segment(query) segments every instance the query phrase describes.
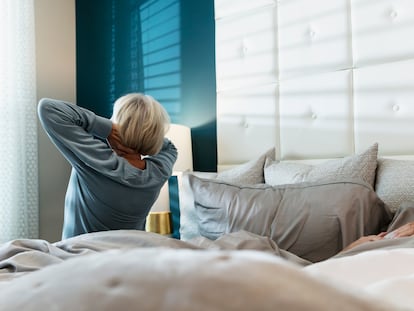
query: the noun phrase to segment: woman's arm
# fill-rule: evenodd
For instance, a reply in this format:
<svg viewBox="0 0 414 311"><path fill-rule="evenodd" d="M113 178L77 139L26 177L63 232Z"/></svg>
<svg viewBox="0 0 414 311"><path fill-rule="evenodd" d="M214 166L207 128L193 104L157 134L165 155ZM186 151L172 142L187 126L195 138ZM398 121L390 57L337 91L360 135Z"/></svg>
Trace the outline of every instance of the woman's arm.
<svg viewBox="0 0 414 311"><path fill-rule="evenodd" d="M112 130L112 122L108 119L96 115L92 112L88 110L66 102L50 99L43 99L39 102L38 109L38 113L40 121L44 129L52 141L60 151L65 158L75 167L86 165L90 167L101 171L104 169L115 169L117 162L116 156L111 148L105 141Z"/></svg>
<svg viewBox="0 0 414 311"><path fill-rule="evenodd" d="M161 150L158 154L141 160L141 155L129 148L122 145L117 126L110 120L99 116L88 110L66 102L50 99L42 99L39 103L38 112L41 123L47 134L66 159L75 167L81 167L85 165L109 176L118 177L123 175L117 170L122 170L121 159L117 155L124 157L132 166L142 169L146 169L146 161L153 161L152 167L160 172L152 176L162 176L167 177L171 175L173 166L177 157L177 151L174 145L167 139L165 139Z"/></svg>
<svg viewBox="0 0 414 311"><path fill-rule="evenodd" d="M162 170L161 174L165 176L169 176L172 174L172 170L177 158L178 153L176 148L174 144L167 138L164 138L164 141L161 149L159 153L155 155L147 157L146 160L149 161L153 162L160 170Z"/></svg>
<svg viewBox="0 0 414 311"><path fill-rule="evenodd" d="M386 233L388 232L383 232L377 235L374 235L364 236L355 241L343 249L341 252L343 252L362 244L369 242L376 241L384 239L393 239L403 237L409 237L414 235L414 222L411 222L404 225L393 231Z"/></svg>
<svg viewBox="0 0 414 311"><path fill-rule="evenodd" d="M344 248L341 252L343 252L351 249L357 246L365 243L375 241L384 239L383 238L383 237L379 235L371 235L367 236L364 236L353 242Z"/></svg>

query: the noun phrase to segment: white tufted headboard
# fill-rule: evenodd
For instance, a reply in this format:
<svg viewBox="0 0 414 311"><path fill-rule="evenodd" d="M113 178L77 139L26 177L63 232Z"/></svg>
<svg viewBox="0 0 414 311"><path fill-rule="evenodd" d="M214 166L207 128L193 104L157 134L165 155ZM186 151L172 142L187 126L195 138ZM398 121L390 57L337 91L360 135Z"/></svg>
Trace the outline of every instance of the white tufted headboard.
<svg viewBox="0 0 414 311"><path fill-rule="evenodd" d="M346 156L363 151L375 142L379 143L379 156L405 157L414 158L414 0L215 0L216 36L217 112L218 152L218 169L251 160L275 145L278 159L287 160L327 159Z"/></svg>

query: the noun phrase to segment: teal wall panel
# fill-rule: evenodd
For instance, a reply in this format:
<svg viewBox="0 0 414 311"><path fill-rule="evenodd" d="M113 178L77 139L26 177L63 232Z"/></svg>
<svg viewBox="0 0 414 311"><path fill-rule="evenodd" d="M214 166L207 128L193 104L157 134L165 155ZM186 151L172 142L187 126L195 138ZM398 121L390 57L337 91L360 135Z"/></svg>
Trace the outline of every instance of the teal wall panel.
<svg viewBox="0 0 414 311"><path fill-rule="evenodd" d="M186 125L192 128L194 169L204 171L215 171L217 162L216 115L214 0L76 0L77 68L77 104L109 118L112 112L112 105L116 98L130 92L142 92L153 96L163 105L170 114L172 122Z"/></svg>

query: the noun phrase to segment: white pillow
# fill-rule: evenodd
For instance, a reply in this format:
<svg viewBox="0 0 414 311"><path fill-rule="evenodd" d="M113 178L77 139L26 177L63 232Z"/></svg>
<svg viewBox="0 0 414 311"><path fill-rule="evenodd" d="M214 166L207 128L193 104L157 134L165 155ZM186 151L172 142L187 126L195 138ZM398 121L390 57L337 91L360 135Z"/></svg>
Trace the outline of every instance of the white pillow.
<svg viewBox="0 0 414 311"><path fill-rule="evenodd" d="M377 164L378 144L375 143L363 153L338 159L330 160L316 165L312 165L300 163L285 162L281 162L268 159L265 164L264 175L266 184L275 185L291 184L305 182L312 182L326 180L331 180L355 178L360 178L374 188L376 170Z"/></svg>
<svg viewBox="0 0 414 311"><path fill-rule="evenodd" d="M195 172L187 171L178 176L179 194L180 226L179 233L180 231L180 239L186 241L190 240L193 238L201 236L198 228L199 219L196 213L194 203L194 198L193 193L191 187L189 183L189 175L194 175L202 178L215 179L216 173L199 172Z"/></svg>
<svg viewBox="0 0 414 311"><path fill-rule="evenodd" d="M401 160L380 158L378 161L378 165L375 189L378 195L389 208L392 212L396 212L402 203L408 201L414 201L414 161L410 160Z"/></svg>

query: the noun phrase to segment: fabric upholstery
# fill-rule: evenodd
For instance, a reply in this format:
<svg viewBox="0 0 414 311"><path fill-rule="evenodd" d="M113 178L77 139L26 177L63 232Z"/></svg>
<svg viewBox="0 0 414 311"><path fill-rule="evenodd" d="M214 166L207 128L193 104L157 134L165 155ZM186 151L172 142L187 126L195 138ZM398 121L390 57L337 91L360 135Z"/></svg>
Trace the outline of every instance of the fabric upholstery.
<svg viewBox="0 0 414 311"><path fill-rule="evenodd" d="M374 187L375 183L375 177L377 164L378 144L375 143L363 153L338 159L330 160L324 162L316 165L312 165L294 162L283 162L267 160L264 169L265 183L272 185L277 185L290 184L304 182L334 180L342 178L360 178L365 182Z"/></svg>
<svg viewBox="0 0 414 311"><path fill-rule="evenodd" d="M360 237L364 235L379 233L391 220L391 215L371 187L367 184L357 180L343 180L332 182L325 182L305 183L272 187L270 185L240 186L214 180L201 179L195 176L189 176L190 185L193 191L196 212L200 234L211 239L215 239L226 233L244 230L263 236L269 236L282 248L312 262L324 260L336 254L346 246Z"/></svg>

